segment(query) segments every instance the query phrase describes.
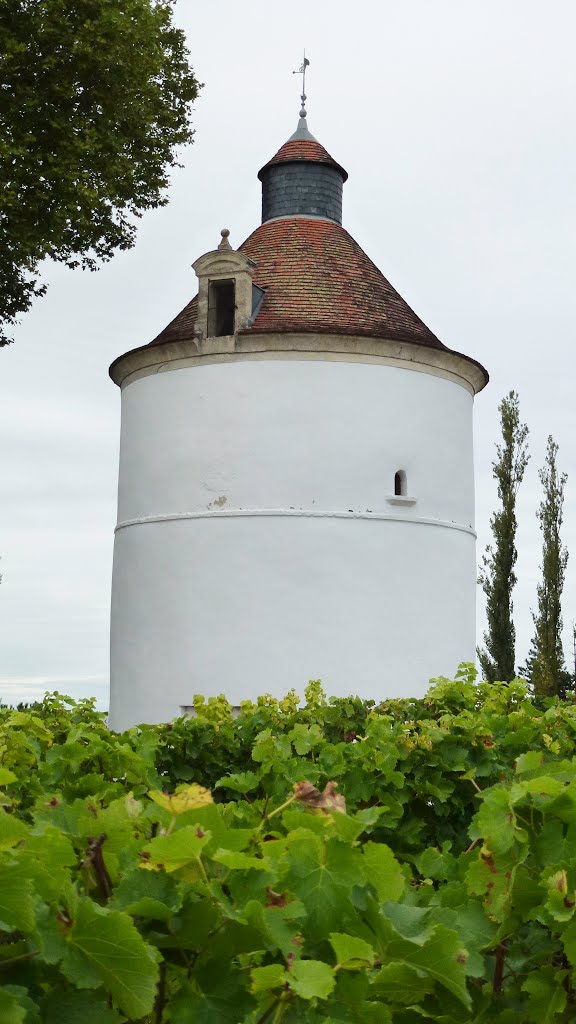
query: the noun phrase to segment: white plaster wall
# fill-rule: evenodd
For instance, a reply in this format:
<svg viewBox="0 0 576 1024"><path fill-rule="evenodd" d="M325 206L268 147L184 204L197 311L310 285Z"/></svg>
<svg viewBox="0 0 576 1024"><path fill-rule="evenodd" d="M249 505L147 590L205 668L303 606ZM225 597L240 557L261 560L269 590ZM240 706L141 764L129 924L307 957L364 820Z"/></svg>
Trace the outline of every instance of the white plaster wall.
<svg viewBox="0 0 576 1024"><path fill-rule="evenodd" d="M471 394L458 384L433 375L375 363L264 359L192 366L137 379L123 389L118 523L154 517L158 520L123 526L116 533L112 605L111 724L116 727L171 718L198 693L225 693L233 703L266 692L302 691L309 678L321 677L330 693L379 698L423 693L430 676L454 671L459 661L474 658L475 549ZM405 469L413 507L389 505L395 470Z"/></svg>

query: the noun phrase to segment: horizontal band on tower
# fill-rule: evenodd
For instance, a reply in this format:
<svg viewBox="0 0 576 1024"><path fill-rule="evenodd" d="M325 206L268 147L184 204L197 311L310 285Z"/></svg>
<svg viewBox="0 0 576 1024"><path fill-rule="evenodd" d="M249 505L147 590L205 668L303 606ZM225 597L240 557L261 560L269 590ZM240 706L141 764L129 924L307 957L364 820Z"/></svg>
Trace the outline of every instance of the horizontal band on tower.
<svg viewBox="0 0 576 1024"><path fill-rule="evenodd" d="M114 532L134 526L182 520L231 518L270 517L366 520L399 522L451 529L466 533L476 538L476 532L471 526L451 521L391 513L344 511L325 511L313 509L260 509L221 508L202 510L191 512L172 513L140 517L118 522Z"/></svg>

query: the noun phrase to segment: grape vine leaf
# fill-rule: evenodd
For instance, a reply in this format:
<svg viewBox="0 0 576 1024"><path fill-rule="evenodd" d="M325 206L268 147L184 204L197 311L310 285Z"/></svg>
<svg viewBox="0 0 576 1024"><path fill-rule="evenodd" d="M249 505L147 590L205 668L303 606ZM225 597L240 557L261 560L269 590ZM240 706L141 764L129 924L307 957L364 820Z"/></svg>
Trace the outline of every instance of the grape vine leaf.
<svg viewBox="0 0 576 1024"><path fill-rule="evenodd" d="M322 961L312 960L296 960L287 976L288 984L297 995L308 1000L316 998L327 999L334 989L335 985L334 973L331 967Z"/></svg>
<svg viewBox="0 0 576 1024"><path fill-rule="evenodd" d="M330 933L329 939L335 953L338 966L343 969L353 970L373 965L376 955L372 946L361 938L342 933Z"/></svg>
<svg viewBox="0 0 576 1024"><path fill-rule="evenodd" d="M121 910L133 915L151 920L162 921L170 920L182 906L183 898L182 887L177 884L172 876L164 872L148 872L135 869L124 877L115 889L112 901L110 905L112 909Z"/></svg>
<svg viewBox="0 0 576 1024"><path fill-rule="evenodd" d="M210 790L196 784L178 787L173 794L156 791L150 791L148 795L156 804L169 811L172 815L176 816L190 810L207 806L213 802Z"/></svg>
<svg viewBox="0 0 576 1024"><path fill-rule="evenodd" d="M0 850L7 849L16 845L27 836L29 830L26 825L15 816L2 809L0 812Z"/></svg>
<svg viewBox="0 0 576 1024"><path fill-rule="evenodd" d="M287 974L283 965L275 963L261 967L255 968L251 971L251 991L255 994L272 989L277 988L284 984Z"/></svg>
<svg viewBox="0 0 576 1024"><path fill-rule="evenodd" d="M159 972L156 952L145 942L128 916L120 911L110 911L97 905L87 898L82 898L79 902L76 918L66 937L68 949L62 963L62 971L78 988L95 988L102 986L111 996L117 1007L129 1017L139 1019L152 1011Z"/></svg>
<svg viewBox="0 0 576 1024"><path fill-rule="evenodd" d="M366 881L373 885L381 901L400 899L405 887L405 878L400 865L387 845L370 841L364 844L362 854L362 861L363 873Z"/></svg>
<svg viewBox="0 0 576 1024"><path fill-rule="evenodd" d="M509 790L500 785L484 792L481 806L473 819L469 829L469 835L472 840L483 839L487 847L497 854L505 854L514 847L515 842L526 840L526 832L517 825Z"/></svg>
<svg viewBox="0 0 576 1024"><path fill-rule="evenodd" d="M20 877L14 877L9 865L1 865L0 870L0 927L6 931L19 930L26 932L33 931L35 922L32 886L30 880Z"/></svg>
<svg viewBox="0 0 576 1024"><path fill-rule="evenodd" d="M533 972L522 984L522 991L529 993L530 997L528 1012L528 1019L535 1024L550 1024L557 1020L557 1016L564 1011L567 1001L567 995L563 983L562 972L556 972L552 966L541 966L537 972Z"/></svg>
<svg viewBox="0 0 576 1024"><path fill-rule="evenodd" d="M435 985L435 980L411 964L394 961L382 966L373 982L373 986L377 993L385 998L386 1002L395 1002L406 1005L412 1005L419 1002L434 991Z"/></svg>
<svg viewBox="0 0 576 1024"><path fill-rule="evenodd" d="M121 1017L117 1010L109 1007L104 1000L95 993L86 991L74 992L53 991L42 1007L43 1015L42 1020L44 1024L99 1024L121 1024Z"/></svg>
<svg viewBox="0 0 576 1024"><path fill-rule="evenodd" d="M429 939L421 945L399 937L389 942L387 948L387 958L409 965L433 979L449 991L468 1009L471 1005L471 998L466 985L466 968L468 956L458 935L443 925L436 925Z"/></svg>
<svg viewBox="0 0 576 1024"><path fill-rule="evenodd" d="M290 832L286 844L288 859L288 870L281 884L301 900L308 913L308 926L312 936L322 938L344 922L347 914L355 913L351 898L352 890L361 878L358 852L334 839L324 841L308 829L301 828Z"/></svg>
<svg viewBox="0 0 576 1024"><path fill-rule="evenodd" d="M252 771L248 771L243 773L232 773L217 780L215 784L214 788L227 788L239 793L244 794L252 791L258 787L260 783L259 776Z"/></svg>
<svg viewBox="0 0 576 1024"><path fill-rule="evenodd" d="M149 862L156 866L162 866L166 872L173 872L193 862L197 862L201 855L203 849L211 838L212 834L192 825L188 825L168 835L155 837L145 848L143 852L149 855Z"/></svg>
<svg viewBox="0 0 576 1024"><path fill-rule="evenodd" d="M1 1024L24 1024L27 1014L27 1009L20 1001L17 994L4 987L0 987L0 1020Z"/></svg>

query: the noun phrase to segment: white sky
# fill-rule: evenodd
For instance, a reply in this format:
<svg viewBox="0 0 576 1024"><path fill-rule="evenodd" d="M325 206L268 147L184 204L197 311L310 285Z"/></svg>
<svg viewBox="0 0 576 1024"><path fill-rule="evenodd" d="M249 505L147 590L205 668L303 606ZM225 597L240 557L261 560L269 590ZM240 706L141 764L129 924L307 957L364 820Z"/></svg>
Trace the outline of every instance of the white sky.
<svg viewBox="0 0 576 1024"><path fill-rule="evenodd" d="M4 577L0 589L0 699L33 699L48 689L107 700L109 599L117 477L120 395L107 376L108 365L118 354L151 340L195 293L191 261L217 244L221 226L230 227L232 245L238 245L260 222L260 185L255 174L296 128L301 80L293 75L305 44L311 63L307 83L309 128L351 175L344 189L344 225L443 343L480 360L491 374L491 384L475 401L478 558L489 538L489 517L496 504L491 462L499 431L497 405L511 387L519 391L522 417L530 425L532 458L519 499L519 583L515 596L518 662L522 663L530 641L540 558L540 538L535 512L541 496L537 473L551 432L560 445L559 464L568 474L563 536L570 552L564 602L566 653L571 656L571 621L576 615L576 567L575 320L573 310L576 156L574 124L576 8L572 0L485 0L481 5L465 0L322 0L283 8L260 0L195 4L180 0L176 18L186 30L195 71L205 85L195 111L196 142L182 154L185 168L174 174L169 206L144 216L135 248L93 274L46 266L49 291L17 329L14 346L0 351L0 547ZM479 592L479 638L483 627L483 595Z"/></svg>

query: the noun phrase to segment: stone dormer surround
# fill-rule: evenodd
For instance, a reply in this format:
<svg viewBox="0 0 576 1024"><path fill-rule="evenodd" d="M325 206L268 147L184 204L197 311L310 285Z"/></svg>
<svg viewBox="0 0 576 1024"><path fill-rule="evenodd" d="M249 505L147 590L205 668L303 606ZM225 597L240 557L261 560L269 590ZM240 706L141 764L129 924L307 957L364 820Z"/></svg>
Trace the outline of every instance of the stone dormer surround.
<svg viewBox="0 0 576 1024"><path fill-rule="evenodd" d="M234 334L251 323L252 307L252 277L256 263L243 253L232 248L228 240L229 232L227 228L221 231L222 240L217 248L199 257L192 265L198 279L197 319L194 328L194 336L200 342L205 342L210 336L208 321L209 307L209 283L228 280L233 280L235 284L235 313ZM221 343L221 337L216 340Z"/></svg>

